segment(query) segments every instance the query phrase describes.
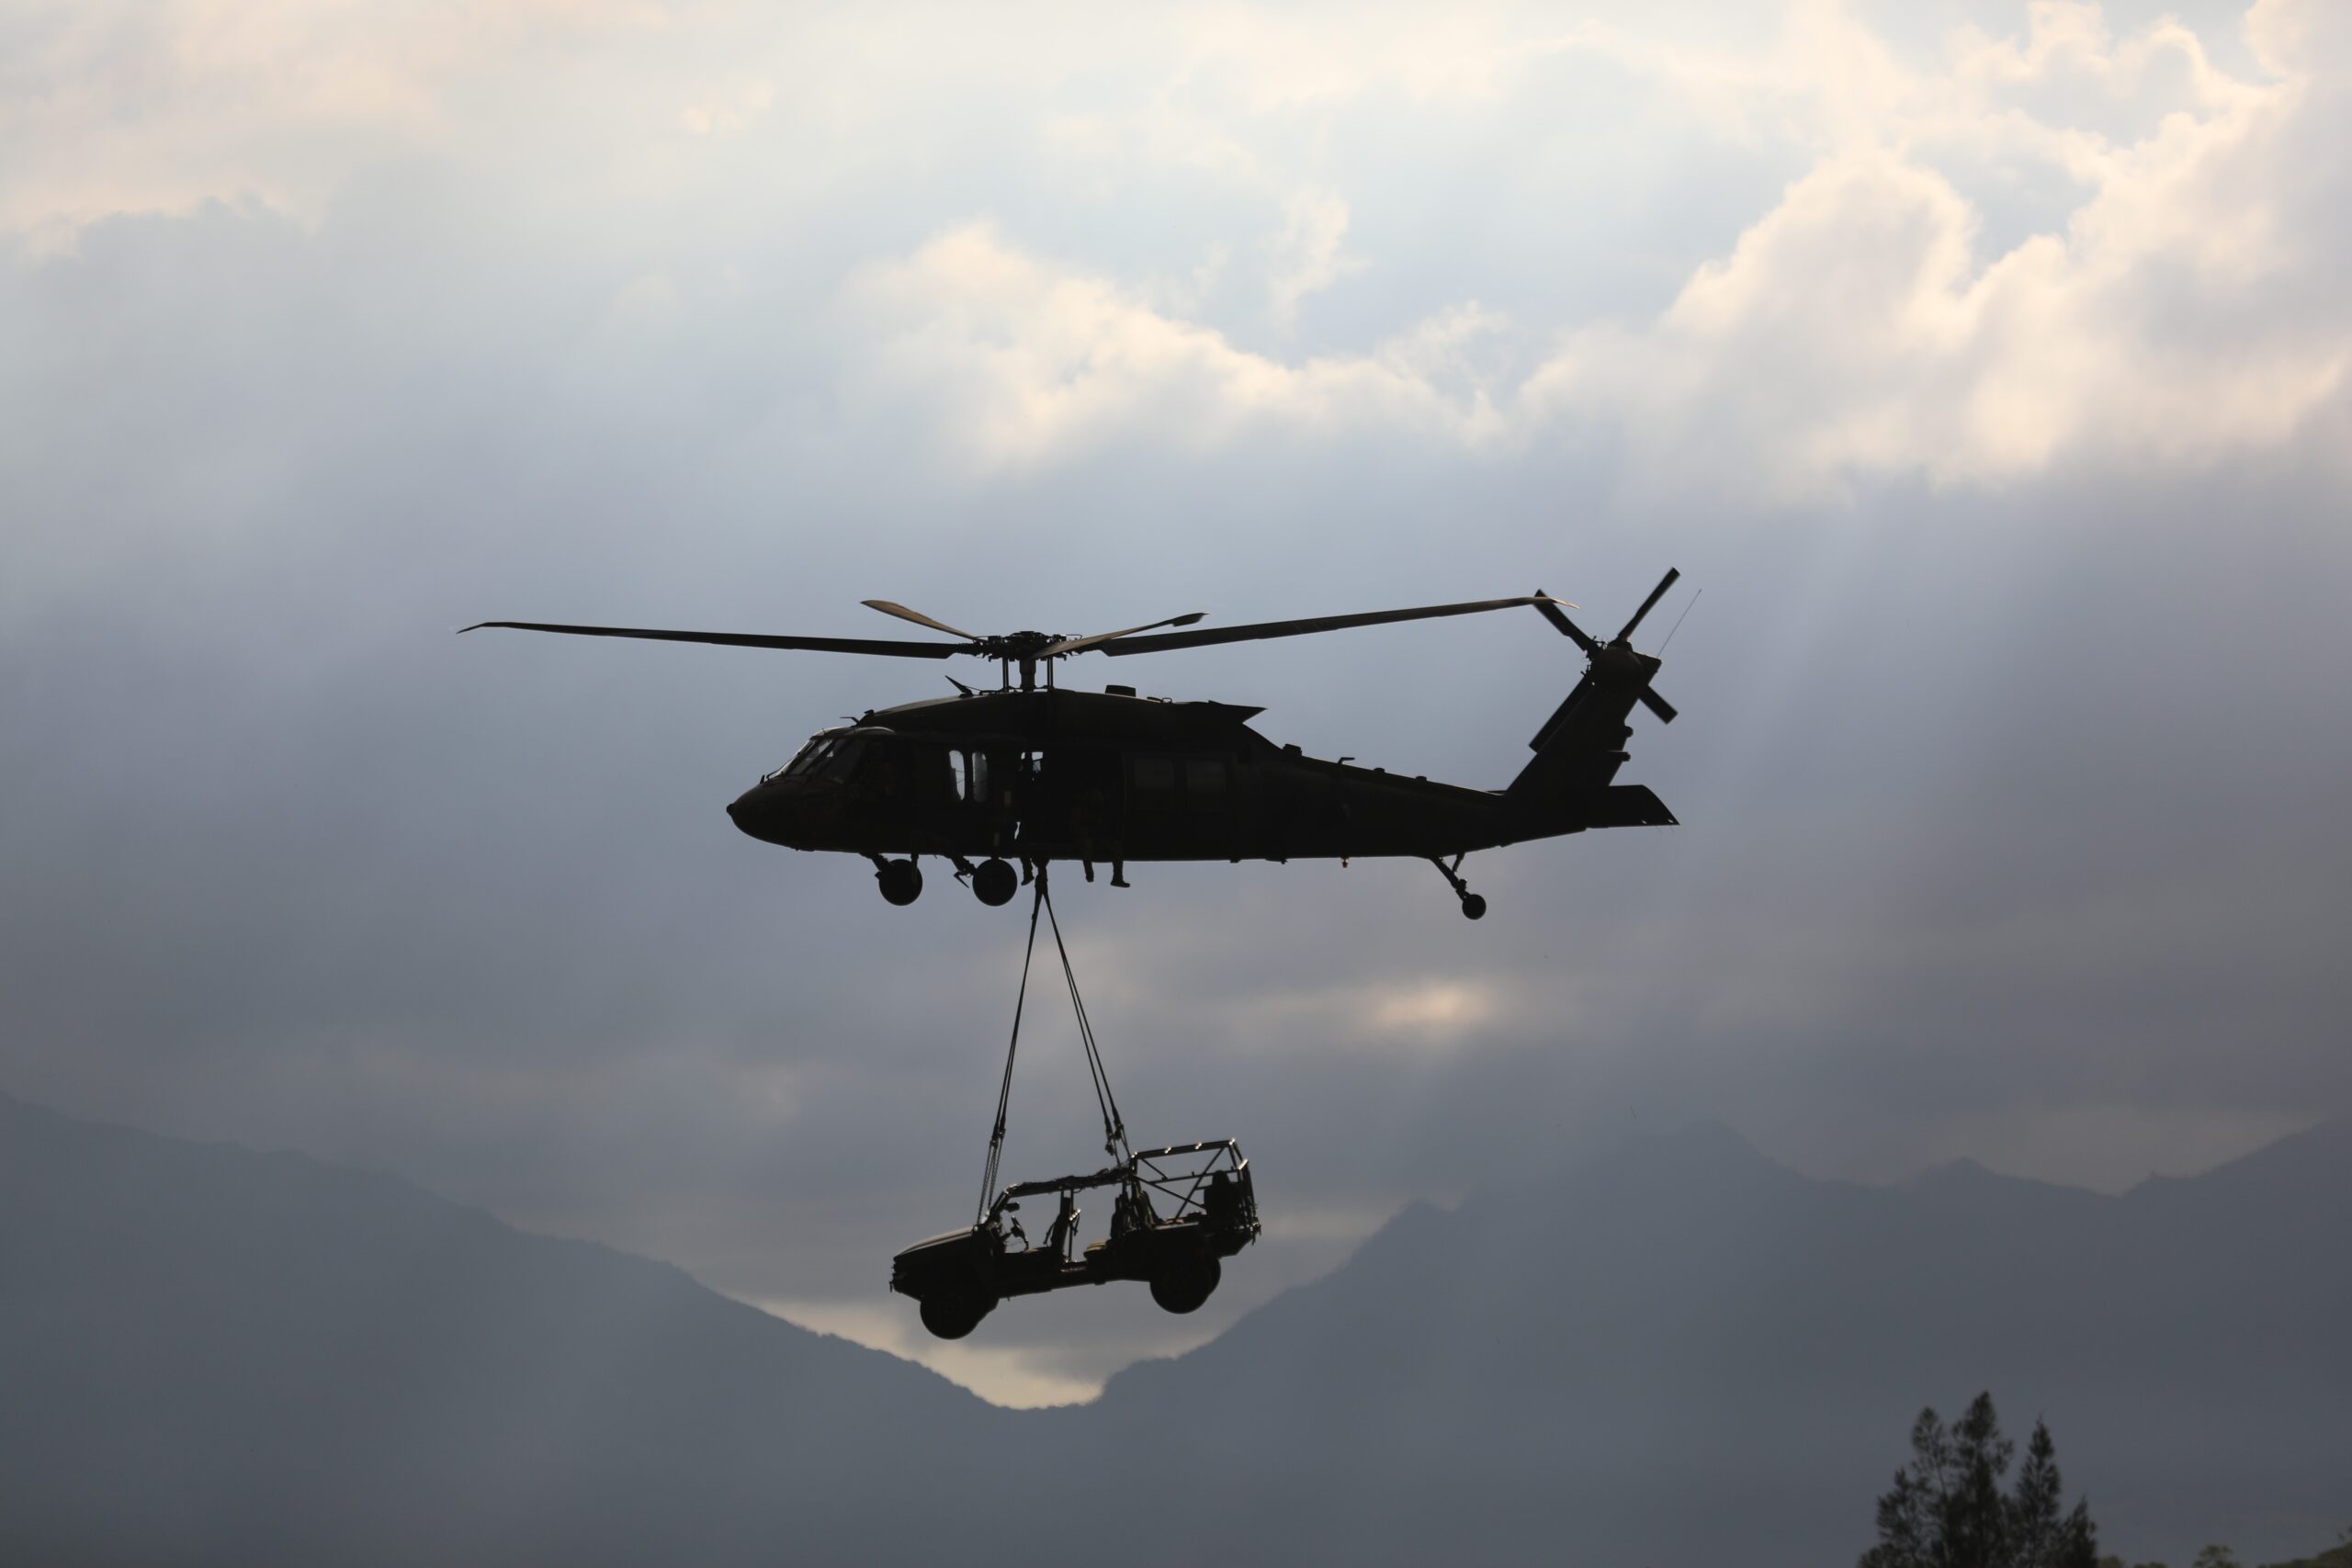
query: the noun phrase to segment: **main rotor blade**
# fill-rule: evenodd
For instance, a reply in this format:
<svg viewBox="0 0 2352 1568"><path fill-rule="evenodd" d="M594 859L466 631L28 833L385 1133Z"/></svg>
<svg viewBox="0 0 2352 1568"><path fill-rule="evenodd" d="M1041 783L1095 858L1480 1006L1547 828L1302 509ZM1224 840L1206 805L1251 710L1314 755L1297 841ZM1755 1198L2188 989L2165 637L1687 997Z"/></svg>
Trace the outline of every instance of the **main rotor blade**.
<svg viewBox="0 0 2352 1568"><path fill-rule="evenodd" d="M1043 658L1088 649L1112 640L1166 626L1190 626L1204 618L1204 614L1196 612L1123 630L1064 639L1043 649L1036 657Z"/></svg>
<svg viewBox="0 0 2352 1568"><path fill-rule="evenodd" d="M489 627L587 636L622 637L763 649L826 651L908 658L944 658L967 651L956 644L855 638L758 635L503 621L491 621L461 628L459 633Z"/></svg>
<svg viewBox="0 0 2352 1568"><path fill-rule="evenodd" d="M1659 600L1679 578L1679 569L1670 569L1618 635L1616 641L1626 641L1640 623Z"/></svg>
<svg viewBox="0 0 2352 1568"><path fill-rule="evenodd" d="M1644 687L1637 694L1638 699L1663 723L1671 723L1678 716L1677 710L1665 699L1647 687Z"/></svg>
<svg viewBox="0 0 2352 1568"><path fill-rule="evenodd" d="M1537 592L1536 608L1556 628L1574 641L1589 657L1598 653L1600 646L1567 618L1560 606L1566 602L1551 600L1540 588Z"/></svg>
<svg viewBox="0 0 2352 1568"><path fill-rule="evenodd" d="M1547 603L1531 595L1510 598L1239 626L1126 638L1103 644L1100 650L1113 657L1214 644L1306 635L1357 626L1464 615Z"/></svg>
<svg viewBox="0 0 2352 1568"><path fill-rule="evenodd" d="M867 600L860 602L865 606L899 618L972 641L983 640L978 636L960 630L922 614L892 602L876 600Z"/></svg>
<svg viewBox="0 0 2352 1568"><path fill-rule="evenodd" d="M918 609L910 609L904 604L893 604L888 600L857 600L867 609L878 609L887 616L898 616L902 621L911 621L917 626L928 626L935 632L948 632L951 637L961 637L967 642L978 642L978 638L943 621L934 621Z"/></svg>

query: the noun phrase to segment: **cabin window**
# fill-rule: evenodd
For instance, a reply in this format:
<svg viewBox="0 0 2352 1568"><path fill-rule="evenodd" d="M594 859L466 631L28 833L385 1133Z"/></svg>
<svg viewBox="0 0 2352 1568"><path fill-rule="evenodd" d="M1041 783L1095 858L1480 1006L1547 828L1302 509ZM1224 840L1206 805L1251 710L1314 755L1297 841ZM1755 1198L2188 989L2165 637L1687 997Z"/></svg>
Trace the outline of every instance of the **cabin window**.
<svg viewBox="0 0 2352 1568"><path fill-rule="evenodd" d="M989 773L986 753L978 750L951 750L948 754L955 797L960 802L983 803L988 799Z"/></svg>
<svg viewBox="0 0 2352 1568"><path fill-rule="evenodd" d="M1204 757L1136 756L1130 762L1130 778L1133 793L1147 804L1154 802L1171 805L1181 800L1193 807L1212 807L1225 798L1229 785L1228 763L1224 758Z"/></svg>

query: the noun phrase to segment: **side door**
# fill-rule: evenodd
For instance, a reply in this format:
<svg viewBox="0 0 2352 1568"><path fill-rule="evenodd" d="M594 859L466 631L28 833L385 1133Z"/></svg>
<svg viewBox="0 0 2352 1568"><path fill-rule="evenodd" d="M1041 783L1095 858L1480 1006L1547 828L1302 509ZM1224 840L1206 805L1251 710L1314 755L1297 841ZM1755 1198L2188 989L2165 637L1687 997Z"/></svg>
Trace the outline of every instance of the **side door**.
<svg viewBox="0 0 2352 1568"><path fill-rule="evenodd" d="M1236 795L1231 760L1223 754L1189 754L1179 760L1182 782L1185 848L1189 854L1203 858L1225 858L1239 852L1235 819Z"/></svg>
<svg viewBox="0 0 2352 1568"><path fill-rule="evenodd" d="M1056 853L1092 860L1116 860L1126 854L1122 807L1127 787L1123 752L1106 746L1059 743L1046 749L1041 757L1042 814L1024 820L1024 833L1050 841Z"/></svg>
<svg viewBox="0 0 2352 1568"><path fill-rule="evenodd" d="M1126 854L1136 858L1220 858L1232 852L1234 795L1231 760L1223 754L1198 752L1139 752L1129 755L1127 767Z"/></svg>

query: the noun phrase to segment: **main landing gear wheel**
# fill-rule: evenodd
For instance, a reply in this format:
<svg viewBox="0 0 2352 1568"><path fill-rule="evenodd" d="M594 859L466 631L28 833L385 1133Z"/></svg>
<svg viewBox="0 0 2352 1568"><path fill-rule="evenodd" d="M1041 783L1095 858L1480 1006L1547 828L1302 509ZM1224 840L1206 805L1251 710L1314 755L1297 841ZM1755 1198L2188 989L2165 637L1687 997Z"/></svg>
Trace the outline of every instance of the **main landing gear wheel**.
<svg viewBox="0 0 2352 1568"><path fill-rule="evenodd" d="M882 895L888 903L901 907L912 904L920 896L923 885L921 870L913 859L882 861L876 871L876 880Z"/></svg>
<svg viewBox="0 0 2352 1568"><path fill-rule="evenodd" d="M928 1297L920 1303L920 1317L927 1330L941 1339L959 1339L969 1335L993 1308L993 1302L979 1302L962 1294Z"/></svg>
<svg viewBox="0 0 2352 1568"><path fill-rule="evenodd" d="M1221 1280L1221 1264L1214 1258L1204 1258L1167 1269L1150 1280L1149 1288L1154 1303L1171 1314L1183 1314L1196 1311L1212 1295Z"/></svg>
<svg viewBox="0 0 2352 1568"><path fill-rule="evenodd" d="M1017 894L1019 884L1018 874L1010 863L1000 858L991 858L973 869L970 880L973 892L982 904L991 907L1000 907L1011 901Z"/></svg>
<svg viewBox="0 0 2352 1568"><path fill-rule="evenodd" d="M1487 900L1481 896L1472 892L1458 872L1463 857L1457 853L1450 863L1441 857L1430 856L1430 862L1437 868L1459 898L1463 914L1473 921L1483 919L1487 909Z"/></svg>

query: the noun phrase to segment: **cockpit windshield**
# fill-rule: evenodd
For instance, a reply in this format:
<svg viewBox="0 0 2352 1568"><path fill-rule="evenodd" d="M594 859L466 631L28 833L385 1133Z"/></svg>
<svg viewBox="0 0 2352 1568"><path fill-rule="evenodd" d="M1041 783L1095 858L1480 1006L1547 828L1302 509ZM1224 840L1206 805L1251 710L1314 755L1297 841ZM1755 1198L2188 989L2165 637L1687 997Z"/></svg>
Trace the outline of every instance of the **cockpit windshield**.
<svg viewBox="0 0 2352 1568"><path fill-rule="evenodd" d="M787 764L768 775L769 779L805 775L819 766L836 744L839 738L821 735L811 739Z"/></svg>
<svg viewBox="0 0 2352 1568"><path fill-rule="evenodd" d="M812 739L786 766L768 775L768 779L797 777L839 781L847 777L864 746L863 740L848 737L821 735Z"/></svg>

